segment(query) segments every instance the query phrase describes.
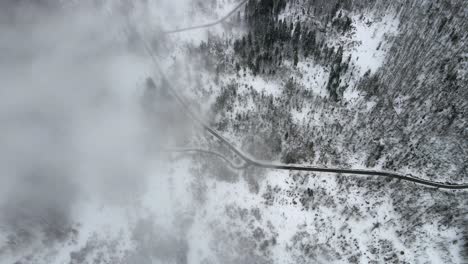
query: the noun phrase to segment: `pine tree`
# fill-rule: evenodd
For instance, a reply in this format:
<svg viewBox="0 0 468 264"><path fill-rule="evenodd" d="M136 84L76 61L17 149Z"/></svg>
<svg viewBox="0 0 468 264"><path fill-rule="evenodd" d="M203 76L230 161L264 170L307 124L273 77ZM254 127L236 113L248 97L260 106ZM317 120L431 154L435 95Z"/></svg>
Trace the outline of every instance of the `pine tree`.
<svg viewBox="0 0 468 264"><path fill-rule="evenodd" d="M293 38L296 43L298 44L300 40L301 32L301 23L298 21L296 24L294 31L294 38Z"/></svg>
<svg viewBox="0 0 468 264"><path fill-rule="evenodd" d="M295 68L297 65L299 60L298 51L297 47L295 47L294 52L294 61L293 61Z"/></svg>

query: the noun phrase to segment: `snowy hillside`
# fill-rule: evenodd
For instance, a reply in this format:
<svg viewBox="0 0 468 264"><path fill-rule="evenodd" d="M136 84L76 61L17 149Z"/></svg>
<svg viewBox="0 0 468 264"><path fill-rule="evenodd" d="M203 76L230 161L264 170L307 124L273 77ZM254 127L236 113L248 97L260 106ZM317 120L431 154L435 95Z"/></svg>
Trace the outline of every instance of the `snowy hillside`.
<svg viewBox="0 0 468 264"><path fill-rule="evenodd" d="M205 127L210 126L250 158L270 164L298 164L325 168L362 169L393 172L442 183L463 184L468 183L468 4L465 0L429 1L248 0L224 20L242 0L80 1L7 1L0 5L0 32L7 37L0 45L5 52L0 61L0 76L4 83L0 91L0 129L5 132L0 141L0 263L315 263L468 263L468 191L434 188L398 179L347 174L267 169L249 164Z"/></svg>

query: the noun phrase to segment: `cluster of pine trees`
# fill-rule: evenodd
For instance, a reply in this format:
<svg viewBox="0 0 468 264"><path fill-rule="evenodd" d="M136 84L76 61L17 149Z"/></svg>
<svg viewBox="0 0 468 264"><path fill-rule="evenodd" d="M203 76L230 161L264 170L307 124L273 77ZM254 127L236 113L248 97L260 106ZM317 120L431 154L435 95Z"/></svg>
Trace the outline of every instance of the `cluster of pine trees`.
<svg viewBox="0 0 468 264"><path fill-rule="evenodd" d="M312 59L321 64L329 68L332 73L327 88L334 99L339 99L339 93L340 77L348 67L349 59L343 63L343 47L336 48L327 45L321 37L317 26L300 20L294 21L279 18L280 12L284 10L286 6L286 0L275 0L271 1L263 0L251 0L247 3L244 14L239 13L237 17L238 22L245 24L248 29L248 33L240 38L234 41L234 47L236 62L236 70L239 71L242 67L246 67L250 69L254 75L261 74L265 74L274 75L279 67L286 61L291 61L295 67L300 60ZM340 32L344 33L350 30L352 26L352 21L348 16L344 16L341 11L332 10L334 18L329 25ZM314 11L308 9L303 11L304 14L309 14Z"/></svg>

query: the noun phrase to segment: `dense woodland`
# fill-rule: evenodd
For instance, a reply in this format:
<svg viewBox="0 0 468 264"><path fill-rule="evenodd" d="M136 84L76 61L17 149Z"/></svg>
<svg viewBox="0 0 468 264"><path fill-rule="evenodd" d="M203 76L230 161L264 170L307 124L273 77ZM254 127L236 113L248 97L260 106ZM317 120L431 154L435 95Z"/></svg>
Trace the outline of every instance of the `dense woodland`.
<svg viewBox="0 0 468 264"><path fill-rule="evenodd" d="M248 95L236 93L236 82L223 86L213 110L221 115L236 110L229 105L239 101L253 100L258 110L244 113L233 113L236 118L234 122L220 118L219 129L229 124L244 140L254 134L262 138L281 138L284 148L275 147L272 153L288 156L287 149L296 149L296 145L316 146L315 153L322 148L319 164L334 160L346 165L346 152L366 153L369 157L366 166L373 167L379 158L387 156L382 168L394 170L401 167L414 167L423 174L436 175L440 172L446 172L452 162L457 169L449 171L450 179L457 180L468 173L466 165L467 137L467 100L468 96L466 70L466 47L463 43L467 36L463 29L468 25L464 16L461 1L455 1L450 5L443 3L387 3L376 1L373 9L365 8L353 2L338 2L317 7L298 1L289 4L287 11L292 17L278 15L286 9L285 1L249 1L244 10L232 19L245 28L245 33L237 38L226 35L225 39L213 36L198 48L207 69L215 71L217 75L248 70L253 74L282 82L285 96L274 98L266 94L259 94L251 89ZM391 11L401 19L398 35L393 39L383 66L376 72L366 72L351 88L345 77L355 74L355 67L350 66L351 56L343 57L343 47L336 48L329 44L329 39L345 34L353 29L349 14L363 11L368 13ZM306 87L301 87L290 74L299 61L322 66L329 72L326 89L330 95L326 98L318 97ZM318 129L310 124L294 124L288 120L290 109L302 110L306 106L312 107L311 111L322 115L332 115L334 120ZM355 88L365 96L359 103L352 105L342 98L344 90ZM369 101L376 105L369 114L363 111ZM400 97L405 99L400 103L401 113L395 111L395 103ZM315 19L309 20L298 19L311 15ZM232 54L223 51L233 48ZM287 159L298 163L301 159ZM256 126L259 120L265 126ZM272 128L280 128L285 131L276 131ZM313 160L314 154L308 160Z"/></svg>
<svg viewBox="0 0 468 264"><path fill-rule="evenodd" d="M465 182L468 174L468 93L467 32L466 1L278 1L252 0L225 25L226 30L240 30L241 34L210 35L209 39L190 51L206 69L215 73L216 99L211 108L214 117L213 126L218 130L233 136L232 140L240 142L243 150L262 160L279 160L285 163L303 163L323 166L354 167L357 157L361 166L401 172L409 171L416 176L444 182ZM340 205L338 201L362 187L365 199L371 201L371 207L383 202L383 197L399 208L395 220L402 225L395 228L407 247L415 247L419 237L428 235L420 227L432 220L440 231L453 226L461 227L466 208L462 200L454 194L429 191L431 198L427 200L427 190L393 181L352 178L338 178L339 191L332 194L325 190L291 189L274 186L263 194L266 203L277 206L289 198L307 211L325 205L340 211L349 218L372 217L373 212L358 205ZM397 34L386 39L387 50L384 61L377 71L368 71L360 76L352 62L352 53L346 57L343 52L354 44L332 42L339 37L355 34L354 18L378 17L384 14L392 14L399 22ZM306 229L297 233L297 240L291 247L292 251L299 250L297 263L307 263L308 259L314 259L313 251L327 251L332 259L346 255L351 263L359 262L360 257L344 250L352 244L344 244L342 249L333 248L328 242L320 245L302 244L300 240L311 235ZM296 78L300 62L323 67L327 71L326 86L327 96L319 96ZM280 95L262 92L240 81L245 75L281 83ZM379 239L370 255L384 254L386 262L398 263L404 252L395 252L389 240ZM355 103L344 98L344 92L353 88L361 95ZM299 186L306 180L299 173L293 182ZM293 117L296 112L307 114L301 122ZM262 245L258 245L267 252L275 245ZM376 223L376 230L384 223ZM238 78L224 78L234 75Z"/></svg>

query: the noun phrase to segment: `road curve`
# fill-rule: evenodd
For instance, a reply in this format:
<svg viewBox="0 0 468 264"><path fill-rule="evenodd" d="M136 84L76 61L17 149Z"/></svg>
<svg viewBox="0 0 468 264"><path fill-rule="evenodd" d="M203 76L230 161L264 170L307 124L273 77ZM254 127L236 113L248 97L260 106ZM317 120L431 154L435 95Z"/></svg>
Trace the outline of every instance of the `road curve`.
<svg viewBox="0 0 468 264"><path fill-rule="evenodd" d="M163 33L166 34L171 34L198 29L211 27L221 23L225 21L246 3L249 1L247 0L245 0L240 3L232 10L226 15L220 19L216 21L209 23L201 25L187 27L185 28L171 30L161 32Z"/></svg>
<svg viewBox="0 0 468 264"><path fill-rule="evenodd" d="M219 140L243 160L249 166L254 166L267 169L290 170L301 171L320 172L344 174L361 175L383 177L398 179L436 188L454 190L468 189L468 183L456 184L431 181L415 177L411 175L404 175L394 172L379 171L336 168L328 168L297 165L279 164L268 163L263 161L258 161L249 155L240 150L208 125L199 117L198 117L184 101L177 91L167 79L159 64L150 48L141 36L139 36L147 53L151 58L163 82L163 86L167 87L174 97L185 110L186 113L195 121L213 136Z"/></svg>
<svg viewBox="0 0 468 264"><path fill-rule="evenodd" d="M325 168L299 165L277 164L268 163L256 160L249 155L239 150L231 143L208 125L191 111L189 107L179 95L171 84L166 80L164 75L160 75L164 78L164 83L169 89L179 103L186 111L188 115L213 136L223 143L232 151L249 165L267 169L291 170L302 171L336 173L373 176L377 176L403 180L420 184L427 186L445 189L457 190L464 189L468 189L468 184L455 184L438 182L426 180L409 175L404 175L393 172L380 171L351 169L333 168Z"/></svg>

